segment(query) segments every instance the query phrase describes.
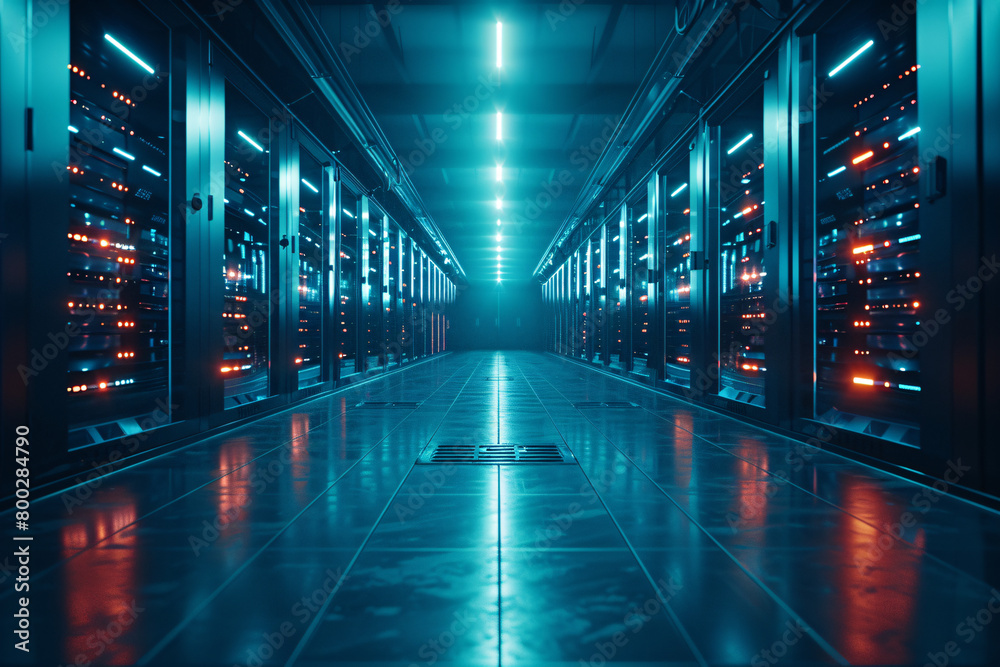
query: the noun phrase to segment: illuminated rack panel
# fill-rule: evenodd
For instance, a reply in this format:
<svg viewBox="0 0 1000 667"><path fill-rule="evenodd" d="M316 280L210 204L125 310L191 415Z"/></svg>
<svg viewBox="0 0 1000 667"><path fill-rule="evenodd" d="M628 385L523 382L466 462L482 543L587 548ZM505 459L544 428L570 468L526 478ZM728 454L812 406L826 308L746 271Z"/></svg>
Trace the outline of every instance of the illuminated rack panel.
<svg viewBox="0 0 1000 667"><path fill-rule="evenodd" d="M649 228L647 200L643 199L632 209L633 221L631 228L631 267L632 329L632 367L634 372L646 375L649 356L650 324L650 316L648 304L649 286L648 282L649 252L648 232Z"/></svg>
<svg viewBox="0 0 1000 667"><path fill-rule="evenodd" d="M68 70L70 91L69 160L66 170L69 179L67 331L80 332L70 338L67 379L69 438L70 447L111 439L161 425L169 421L169 241L170 229L169 168L170 104L166 68L169 63L169 30L138 4L121 2L100 3L74 0Z"/></svg>
<svg viewBox="0 0 1000 667"><path fill-rule="evenodd" d="M300 177L297 246L299 257L299 275L298 294L299 306L297 336L297 347L294 362L297 369L298 387L302 388L322 381L321 360L323 325L323 300L325 292L324 268L329 263L324 260L324 238L328 233L323 203L322 186L324 175L323 167L303 149L300 149L299 173Z"/></svg>
<svg viewBox="0 0 1000 667"><path fill-rule="evenodd" d="M817 111L817 144L816 414L819 419L847 428L913 445L919 444L916 423L920 392L919 355L911 342L921 323L918 184L921 166L918 157L917 76L915 20L892 32L888 41L875 26L892 9L888 3L856 2L817 38L819 75L836 94Z"/></svg>
<svg viewBox="0 0 1000 667"><path fill-rule="evenodd" d="M604 259L602 255L603 235L603 225L591 238L589 243L590 247L589 263L590 269L590 305L593 315L590 319L592 328L590 333L593 343L593 360L604 360L604 338L603 334L606 316L606 298L604 290Z"/></svg>
<svg viewBox="0 0 1000 667"><path fill-rule="evenodd" d="M233 86L227 82L225 100L225 166L226 182L224 202L225 216L224 255L221 274L224 283L223 330L224 352L220 369L224 379L225 406L228 408L267 397L269 393L270 337L271 315L277 302L276 286L270 285L269 270L271 205L269 135L267 117Z"/></svg>
<svg viewBox="0 0 1000 667"><path fill-rule="evenodd" d="M431 319L430 318L430 263L428 258L425 253L421 250L421 265L420 269L421 273L420 286L420 310L418 316L419 335L423 354L430 354Z"/></svg>
<svg viewBox="0 0 1000 667"><path fill-rule="evenodd" d="M399 343L399 330L397 319L399 310L397 303L399 284L398 280L399 256L399 231L394 224L389 224L383 232L383 261L385 286L383 294L383 322L382 353L386 363L393 364L398 362L400 348Z"/></svg>
<svg viewBox="0 0 1000 667"><path fill-rule="evenodd" d="M366 301L366 357L365 370L372 369L382 365L381 354L383 347L382 314L382 249L383 217L375 208L368 211L368 238L366 244L363 240L361 245L367 249L369 266L367 279L369 284L368 297Z"/></svg>
<svg viewBox="0 0 1000 667"><path fill-rule="evenodd" d="M719 276L720 294L720 376L721 394L762 404L765 384L764 331L761 320L765 317L762 292L766 272L763 241L764 183L763 88L758 88L721 127L720 199L721 214Z"/></svg>
<svg viewBox="0 0 1000 667"><path fill-rule="evenodd" d="M400 355L402 359L413 359L413 336L412 332L413 314L412 288L413 284L413 241L401 230L400 239L399 290L397 300L397 305L399 316Z"/></svg>
<svg viewBox="0 0 1000 667"><path fill-rule="evenodd" d="M624 216L624 209L620 209L619 220L612 219L607 225L607 293L610 324L609 353L609 365L614 368L623 368L623 348L625 337L625 328L626 278L628 269L625 263L627 248L626 220Z"/></svg>
<svg viewBox="0 0 1000 667"><path fill-rule="evenodd" d="M358 200L342 186L341 193L342 200L340 214L341 235L338 318L338 354L341 376L349 375L358 371L357 363L357 306L359 298L358 270L362 264L358 262Z"/></svg>
<svg viewBox="0 0 1000 667"><path fill-rule="evenodd" d="M664 230L665 246L663 253L664 276L665 360L665 376L668 381L685 386L690 385L691 339L692 334L690 301L691 283L690 239L690 210L689 162L685 159L667 175Z"/></svg>

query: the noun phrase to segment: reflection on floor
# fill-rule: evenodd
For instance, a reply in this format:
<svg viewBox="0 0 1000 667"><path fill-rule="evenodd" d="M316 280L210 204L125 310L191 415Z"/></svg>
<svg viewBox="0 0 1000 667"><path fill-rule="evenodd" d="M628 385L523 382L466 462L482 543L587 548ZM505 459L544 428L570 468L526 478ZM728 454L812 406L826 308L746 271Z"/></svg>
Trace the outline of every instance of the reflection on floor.
<svg viewBox="0 0 1000 667"><path fill-rule="evenodd" d="M554 356L526 353L466 353L447 356L304 405L34 504L32 623L38 638L30 658L5 646L4 664L225 665L498 665L826 664L987 664L1000 654L1000 591L1000 516L985 509L643 389ZM571 465L415 465L427 444L564 442L577 458ZM357 408L361 401L420 401L416 409ZM631 401L636 407L575 407L576 402Z"/></svg>

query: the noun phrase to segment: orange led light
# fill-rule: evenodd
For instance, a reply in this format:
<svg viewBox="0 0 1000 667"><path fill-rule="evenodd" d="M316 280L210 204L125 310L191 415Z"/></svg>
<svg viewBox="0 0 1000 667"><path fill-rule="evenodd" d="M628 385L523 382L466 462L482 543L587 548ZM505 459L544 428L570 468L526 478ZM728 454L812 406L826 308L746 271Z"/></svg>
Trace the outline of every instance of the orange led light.
<svg viewBox="0 0 1000 667"><path fill-rule="evenodd" d="M869 151L853 159L852 163L856 165L869 159L874 155L873 151Z"/></svg>

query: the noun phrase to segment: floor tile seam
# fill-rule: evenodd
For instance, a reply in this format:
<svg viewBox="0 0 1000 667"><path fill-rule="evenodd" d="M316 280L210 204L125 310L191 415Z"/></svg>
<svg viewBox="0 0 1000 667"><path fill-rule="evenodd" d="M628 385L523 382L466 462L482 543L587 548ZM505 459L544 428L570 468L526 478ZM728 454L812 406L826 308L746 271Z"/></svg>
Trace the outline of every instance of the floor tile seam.
<svg viewBox="0 0 1000 667"><path fill-rule="evenodd" d="M781 608L800 624L819 646L823 650L840 665L849 665L848 661L824 638L802 619L800 615L757 576L752 572L738 559L712 534L693 517L644 470L630 457L625 453L588 417L584 416L593 428L641 474L661 492L681 513L725 554L754 583ZM568 398L556 387L549 380L545 380L554 391L562 397L564 401L570 402ZM642 562L637 553L636 558Z"/></svg>
<svg viewBox="0 0 1000 667"><path fill-rule="evenodd" d="M203 611L231 584L236 581L243 572L276 541L283 535L292 524L329 493L339 481L343 479L366 458L383 444L407 420L405 418L399 422L364 454L355 461L320 493L308 503L263 545L234 571L208 596L191 611L137 661L137 665L146 665L152 660L167 646ZM453 374L443 381L433 393L442 390L451 378L463 369L459 368ZM351 561L352 565L363 548L363 544ZM337 585L339 587L347 573L346 569ZM329 597L334 596L332 591Z"/></svg>
<svg viewBox="0 0 1000 667"><path fill-rule="evenodd" d="M666 610L670 621L686 643L690 652L700 666L708 667L708 663L696 645L692 637L667 599L663 594L645 563L641 560L633 546L607 505L588 474L577 461L579 469L591 487L618 531L636 565L641 569L648 583ZM566 447L572 449L558 426L550 415L549 418ZM529 383L531 388L537 399L548 410L548 406L541 400L536 389ZM528 380L519 366L520 373Z"/></svg>
<svg viewBox="0 0 1000 667"><path fill-rule="evenodd" d="M284 667L292 667L304 650L321 622L333 599L361 555L412 472L416 464L417 456L406 472L402 475L399 483L361 544L344 570L336 585L330 592L304 632L300 635L293 651L286 662ZM431 441L457 403L463 392L482 363L482 358L457 393L448 409L442 417L437 427L428 437L424 447Z"/></svg>

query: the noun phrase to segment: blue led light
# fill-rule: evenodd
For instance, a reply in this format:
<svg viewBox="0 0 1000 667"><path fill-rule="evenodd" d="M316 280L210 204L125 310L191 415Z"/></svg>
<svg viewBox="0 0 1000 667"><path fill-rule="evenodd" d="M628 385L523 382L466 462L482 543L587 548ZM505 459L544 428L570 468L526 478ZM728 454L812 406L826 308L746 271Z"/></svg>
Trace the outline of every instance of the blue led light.
<svg viewBox="0 0 1000 667"><path fill-rule="evenodd" d="M834 76L859 56L872 46L874 45L874 40L870 40L829 73L830 78Z"/></svg>
<svg viewBox="0 0 1000 667"><path fill-rule="evenodd" d="M248 136L241 130L238 130L237 134L242 138L249 143L260 152L264 152L264 148Z"/></svg>
<svg viewBox="0 0 1000 667"><path fill-rule="evenodd" d="M104 34L105 39L119 49L123 53L143 68L150 74L155 74L155 70L143 61L137 56L113 37L108 34Z"/></svg>
<svg viewBox="0 0 1000 667"><path fill-rule="evenodd" d="M752 133L746 136L735 145L727 151L727 155L731 155L733 153L745 144L754 137Z"/></svg>

